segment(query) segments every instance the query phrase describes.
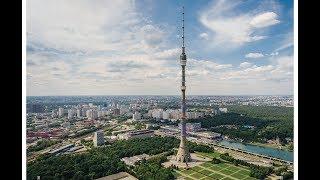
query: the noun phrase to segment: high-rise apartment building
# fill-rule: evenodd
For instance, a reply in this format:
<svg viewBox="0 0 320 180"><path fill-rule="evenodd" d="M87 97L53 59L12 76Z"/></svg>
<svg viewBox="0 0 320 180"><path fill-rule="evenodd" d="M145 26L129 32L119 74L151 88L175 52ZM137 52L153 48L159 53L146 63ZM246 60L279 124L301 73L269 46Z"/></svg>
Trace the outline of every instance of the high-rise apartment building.
<svg viewBox="0 0 320 180"><path fill-rule="evenodd" d="M94 145L95 147L99 146L104 145L105 141L104 140L104 135L103 131L98 131L94 133L94 135L93 139Z"/></svg>

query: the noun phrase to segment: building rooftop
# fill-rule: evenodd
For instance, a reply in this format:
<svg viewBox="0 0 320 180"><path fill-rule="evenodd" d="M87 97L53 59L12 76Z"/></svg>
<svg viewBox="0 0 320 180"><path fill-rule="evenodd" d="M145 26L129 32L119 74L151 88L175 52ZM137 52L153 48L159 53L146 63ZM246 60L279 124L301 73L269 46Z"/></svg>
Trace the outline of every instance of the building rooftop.
<svg viewBox="0 0 320 180"><path fill-rule="evenodd" d="M142 160L143 159L149 159L150 156L147 154L140 154L142 155L138 155L130 157L125 157L120 160L122 161L127 165L135 166L134 165L135 163Z"/></svg>
<svg viewBox="0 0 320 180"><path fill-rule="evenodd" d="M152 130L137 130L139 131L128 132L129 135L138 135L143 134L155 132Z"/></svg>

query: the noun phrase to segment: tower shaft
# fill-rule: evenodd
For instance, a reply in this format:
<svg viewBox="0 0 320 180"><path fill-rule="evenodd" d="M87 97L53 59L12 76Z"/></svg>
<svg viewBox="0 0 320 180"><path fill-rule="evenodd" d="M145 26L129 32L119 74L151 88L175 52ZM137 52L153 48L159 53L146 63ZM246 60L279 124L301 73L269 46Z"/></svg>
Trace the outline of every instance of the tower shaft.
<svg viewBox="0 0 320 180"><path fill-rule="evenodd" d="M185 80L185 70L187 58L186 58L184 42L184 8L183 6L183 11L182 16L183 14L182 23L182 32L183 30L182 37L182 53L180 56L180 62L182 69L182 79L181 83L182 101L181 108L182 112L181 119L181 139L177 155L176 156L176 160L182 162L187 162L191 161L191 157L188 149L186 145L186 98L185 93L186 89Z"/></svg>

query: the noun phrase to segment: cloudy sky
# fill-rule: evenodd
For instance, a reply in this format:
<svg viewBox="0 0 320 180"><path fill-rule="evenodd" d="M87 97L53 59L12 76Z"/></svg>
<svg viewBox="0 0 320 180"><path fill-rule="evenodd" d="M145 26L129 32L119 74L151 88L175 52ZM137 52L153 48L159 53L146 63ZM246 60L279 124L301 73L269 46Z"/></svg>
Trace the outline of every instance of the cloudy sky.
<svg viewBox="0 0 320 180"><path fill-rule="evenodd" d="M27 0L27 95L35 96L41 95L180 95L181 68L179 64L179 58L181 42L181 5L185 5L185 13L187 65L186 78L187 94L198 95L252 95L293 94L293 0L257 0L212 0L190 1L168 0L123 0L111 1L89 0Z"/></svg>

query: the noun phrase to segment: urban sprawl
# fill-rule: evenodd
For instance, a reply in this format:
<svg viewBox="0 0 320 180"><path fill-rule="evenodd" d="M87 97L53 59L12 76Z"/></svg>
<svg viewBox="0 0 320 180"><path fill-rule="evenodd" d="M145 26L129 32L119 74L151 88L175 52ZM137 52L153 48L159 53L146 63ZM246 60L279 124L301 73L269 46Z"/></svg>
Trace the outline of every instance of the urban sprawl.
<svg viewBox="0 0 320 180"><path fill-rule="evenodd" d="M179 122L181 115L179 96L77 96L69 97L65 97L28 97L27 110L27 161L31 162L41 155L48 154L56 156L60 156L64 154L79 154L84 153L95 147L105 147L117 141L151 137L169 137L180 138L181 125ZM203 128L201 122L188 122L194 120L228 114L228 107L235 105L248 106L264 106L293 107L293 101L292 96L190 96L187 102L187 110L186 115L188 120L186 126L187 140L199 144L208 145L214 147L222 153L226 152L245 161L258 165L270 167L276 162L287 164L292 170L293 166L292 163L248 153L235 149L220 146L216 143L225 139L241 141L241 139L233 139L227 136L217 132L210 128ZM139 161L150 158L149 154L143 154L131 157L125 157L121 159L127 166L132 166ZM223 127L234 129L234 125L221 125ZM245 128L255 128L255 126L244 125ZM277 139L273 139L270 143L277 143Z"/></svg>

